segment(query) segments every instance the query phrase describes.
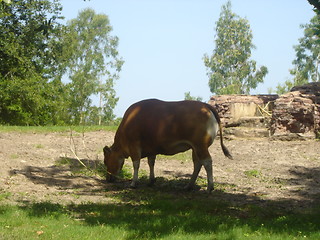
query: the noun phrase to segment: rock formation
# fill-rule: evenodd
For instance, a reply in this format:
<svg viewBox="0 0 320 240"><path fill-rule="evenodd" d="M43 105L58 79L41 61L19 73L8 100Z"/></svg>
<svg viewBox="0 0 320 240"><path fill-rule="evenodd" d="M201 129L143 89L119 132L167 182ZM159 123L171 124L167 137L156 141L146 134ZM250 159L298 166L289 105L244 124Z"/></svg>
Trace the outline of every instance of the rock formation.
<svg viewBox="0 0 320 240"><path fill-rule="evenodd" d="M274 100L278 98L278 95L220 95L211 97L209 103L216 108L221 118L222 123L225 127L225 134L229 136L250 138L269 137L269 132L268 128L271 116L273 105Z"/></svg>
<svg viewBox="0 0 320 240"><path fill-rule="evenodd" d="M275 138L290 138L295 137L299 138L303 137L314 138L319 134L320 128L320 82L316 82L312 83L309 83L305 85L292 88L290 92L280 96L274 103L274 108L272 114L270 130L271 135Z"/></svg>
<svg viewBox="0 0 320 240"><path fill-rule="evenodd" d="M278 95L219 95L217 96L212 96L209 103L216 108L219 114L224 125L233 125L237 122L242 118L255 117L260 116L264 116L269 114L271 115L274 100L278 98Z"/></svg>
<svg viewBox="0 0 320 240"><path fill-rule="evenodd" d="M270 136L275 139L281 139L285 140L300 139L320 137L320 82L315 82L292 88L290 92L280 96L276 95L229 95L215 96L211 97L209 104L213 105L217 110L225 127L229 128L228 132L247 132L249 131L253 133L262 128L268 129L267 134L263 132L263 136ZM247 127L243 128L230 129L233 127ZM249 126L252 129L248 130Z"/></svg>

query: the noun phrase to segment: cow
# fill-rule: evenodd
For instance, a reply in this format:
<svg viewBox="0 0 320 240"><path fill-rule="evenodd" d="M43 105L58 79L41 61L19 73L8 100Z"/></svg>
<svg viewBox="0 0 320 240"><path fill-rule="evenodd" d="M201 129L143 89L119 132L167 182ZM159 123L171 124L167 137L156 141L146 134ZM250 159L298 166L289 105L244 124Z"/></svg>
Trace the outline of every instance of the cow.
<svg viewBox="0 0 320 240"><path fill-rule="evenodd" d="M138 172L140 164L140 159L147 157L150 170L149 180L151 185L155 182L154 167L156 155L160 154L165 155L172 155L192 149L192 156L194 167L193 173L186 189L192 189L203 165L207 174L207 191L210 192L214 189L212 167L212 160L208 148L212 143L219 130L220 133L220 144L225 156L231 159L233 158L223 142L221 121L217 112L211 105L202 102L186 100L187 101L167 102L155 99L148 99L133 104L127 109L114 137L114 144L110 147L106 146L103 148L104 156L104 163L107 169L107 181L113 182L122 168L125 159L129 157L132 159L134 172L132 181L130 186L136 189L138 178Z"/></svg>

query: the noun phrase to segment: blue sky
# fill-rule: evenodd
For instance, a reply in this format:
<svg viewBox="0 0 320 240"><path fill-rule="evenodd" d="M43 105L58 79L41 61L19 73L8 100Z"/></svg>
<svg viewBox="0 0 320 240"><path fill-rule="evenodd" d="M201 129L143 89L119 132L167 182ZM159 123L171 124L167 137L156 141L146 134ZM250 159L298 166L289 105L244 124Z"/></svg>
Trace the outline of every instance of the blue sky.
<svg viewBox="0 0 320 240"><path fill-rule="evenodd" d="M63 8L63 14L67 20L77 17L79 11L89 7L100 13L108 15L110 22L113 27L113 34L119 37L119 54L126 61L115 86L117 94L120 99L114 113L121 118L126 109L134 102L148 98L157 98L165 100L183 100L185 92L190 91L192 96L200 96L205 101L209 101L211 94L208 85L208 78L203 61L203 57L206 52L209 56L214 48L215 24L219 17L222 5L226 3L226 0L92 0L88 1L76 0L61 0ZM290 77L289 70L292 66L292 62L295 56L293 45L298 44L298 39L303 36L303 31L299 25L308 23L314 14L307 0L232 0L232 11L240 16L248 19L253 33L253 42L256 47L252 55L252 59L256 60L258 66L264 65L268 67L269 72L264 81L252 94L259 94L268 93L269 88L275 89L278 83L282 83Z"/></svg>

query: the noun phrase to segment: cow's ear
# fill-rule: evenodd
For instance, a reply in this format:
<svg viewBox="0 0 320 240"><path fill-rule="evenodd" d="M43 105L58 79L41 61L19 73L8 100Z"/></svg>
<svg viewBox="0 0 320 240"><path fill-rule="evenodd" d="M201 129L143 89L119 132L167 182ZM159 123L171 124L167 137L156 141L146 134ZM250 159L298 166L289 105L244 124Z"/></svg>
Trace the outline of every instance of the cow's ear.
<svg viewBox="0 0 320 240"><path fill-rule="evenodd" d="M111 153L111 149L107 146L106 145L103 149L104 154L106 154Z"/></svg>

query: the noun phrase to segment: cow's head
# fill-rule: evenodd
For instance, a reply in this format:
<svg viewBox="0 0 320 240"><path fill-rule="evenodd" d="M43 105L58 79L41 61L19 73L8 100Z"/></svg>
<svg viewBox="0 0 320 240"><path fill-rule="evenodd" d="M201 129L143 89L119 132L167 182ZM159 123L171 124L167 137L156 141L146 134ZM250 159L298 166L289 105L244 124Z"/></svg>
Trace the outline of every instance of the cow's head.
<svg viewBox="0 0 320 240"><path fill-rule="evenodd" d="M118 175L123 166L124 162L124 158L120 157L118 153L111 148L113 147L109 148L108 146L106 146L103 148L104 156L104 163L107 169L107 175L106 180L110 182L114 182L116 179L116 175Z"/></svg>

